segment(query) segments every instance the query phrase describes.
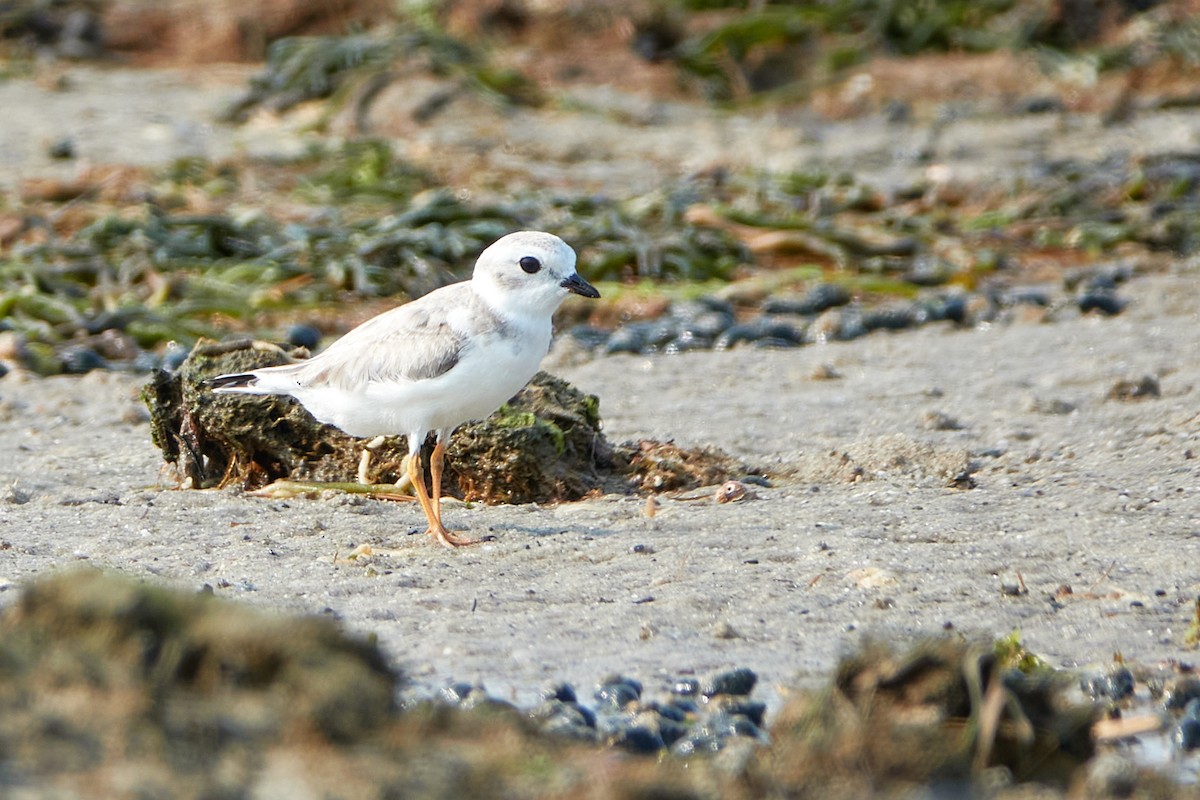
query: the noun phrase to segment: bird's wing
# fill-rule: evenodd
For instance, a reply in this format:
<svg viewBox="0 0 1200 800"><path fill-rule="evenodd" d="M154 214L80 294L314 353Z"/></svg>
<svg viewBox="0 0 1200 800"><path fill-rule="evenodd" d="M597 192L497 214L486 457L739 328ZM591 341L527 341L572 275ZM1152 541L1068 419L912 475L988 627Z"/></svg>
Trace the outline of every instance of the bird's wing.
<svg viewBox="0 0 1200 800"><path fill-rule="evenodd" d="M375 317L349 332L323 352L307 362L293 376L299 385L307 387L331 387L353 389L371 382L409 382L434 378L447 372L457 364L469 343L466 333L452 325L448 313L454 306L454 300L463 301L447 291L457 284Z"/></svg>

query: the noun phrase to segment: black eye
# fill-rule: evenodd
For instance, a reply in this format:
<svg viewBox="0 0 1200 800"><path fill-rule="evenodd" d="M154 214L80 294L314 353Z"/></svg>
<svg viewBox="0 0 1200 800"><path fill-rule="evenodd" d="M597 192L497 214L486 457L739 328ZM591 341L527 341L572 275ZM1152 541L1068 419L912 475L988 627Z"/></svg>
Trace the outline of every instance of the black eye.
<svg viewBox="0 0 1200 800"><path fill-rule="evenodd" d="M526 273L533 274L538 272L542 266L541 262L536 257L528 256L524 256L519 261L519 265Z"/></svg>

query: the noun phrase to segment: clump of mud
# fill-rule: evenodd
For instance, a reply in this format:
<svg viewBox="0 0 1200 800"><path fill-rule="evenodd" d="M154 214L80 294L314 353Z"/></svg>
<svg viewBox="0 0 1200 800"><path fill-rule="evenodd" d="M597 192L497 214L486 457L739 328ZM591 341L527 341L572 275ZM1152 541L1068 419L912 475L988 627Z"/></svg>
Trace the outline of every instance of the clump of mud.
<svg viewBox="0 0 1200 800"><path fill-rule="evenodd" d="M648 441L613 446L602 433L598 399L540 371L516 397L485 421L459 427L448 443L443 487L445 494L487 503L551 502L576 500L594 492L667 491L713 485L744 474L747 469L732 458L714 449L687 450L670 443ZM176 371L158 370L142 392L150 412L153 439L167 462L176 465L182 484L193 488L235 485L254 490L277 480L356 482L365 443L315 420L298 404L286 398L215 394L205 382L216 376L286 363L305 352L289 352L265 343L244 341L224 344L200 343ZM395 435L372 447L368 479L373 483L394 483L402 476L402 461L408 449L405 437ZM432 443L426 442L426 465Z"/></svg>
<svg viewBox="0 0 1200 800"><path fill-rule="evenodd" d="M746 471L737 461L716 448L682 448L671 442L641 441L619 448L617 455L622 459L622 471L628 475L633 488L647 493L686 489L723 483L733 475Z"/></svg>

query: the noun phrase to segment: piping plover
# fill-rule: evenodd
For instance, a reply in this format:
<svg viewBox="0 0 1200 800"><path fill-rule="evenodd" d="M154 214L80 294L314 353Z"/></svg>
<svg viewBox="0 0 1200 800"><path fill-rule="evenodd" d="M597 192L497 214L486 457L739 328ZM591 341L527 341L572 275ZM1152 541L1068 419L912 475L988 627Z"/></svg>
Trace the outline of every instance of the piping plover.
<svg viewBox="0 0 1200 800"><path fill-rule="evenodd" d="M440 496L445 442L453 430L464 422L486 418L530 380L550 347L552 315L569 293L597 299L600 293L576 272L576 253L559 237L543 232L526 231L506 235L481 252L470 280L447 286L362 323L314 357L303 362L216 377L209 382L216 392L293 396L317 419L356 437L407 434L409 450L408 473L429 524L428 533L447 548L475 544L482 540L464 538L446 529L441 520ZM430 430L436 432L436 444L431 457L432 496L426 488L419 450Z"/></svg>

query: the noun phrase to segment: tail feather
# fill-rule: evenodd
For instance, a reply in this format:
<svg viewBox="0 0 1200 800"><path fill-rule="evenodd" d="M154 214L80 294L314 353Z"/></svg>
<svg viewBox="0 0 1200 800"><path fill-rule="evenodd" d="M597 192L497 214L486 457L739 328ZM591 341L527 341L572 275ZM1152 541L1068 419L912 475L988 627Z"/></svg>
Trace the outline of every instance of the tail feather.
<svg viewBox="0 0 1200 800"><path fill-rule="evenodd" d="M301 385L296 375L313 362L307 361L298 363L264 368L243 373L233 373L217 376L205 382L215 393L236 393L266 395L292 395Z"/></svg>
<svg viewBox="0 0 1200 800"><path fill-rule="evenodd" d="M214 391L220 393L229 392L252 391L258 377L253 373L239 373L237 374L228 374L217 376L206 381L206 385Z"/></svg>

